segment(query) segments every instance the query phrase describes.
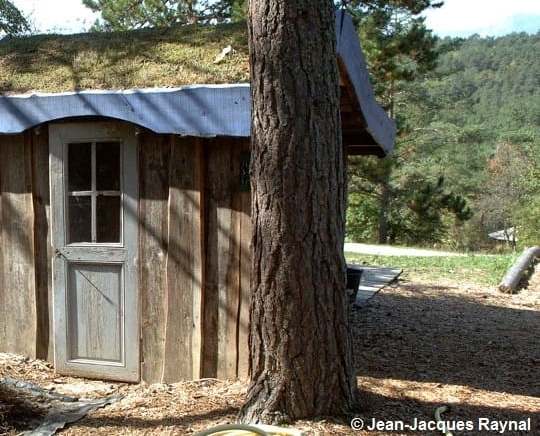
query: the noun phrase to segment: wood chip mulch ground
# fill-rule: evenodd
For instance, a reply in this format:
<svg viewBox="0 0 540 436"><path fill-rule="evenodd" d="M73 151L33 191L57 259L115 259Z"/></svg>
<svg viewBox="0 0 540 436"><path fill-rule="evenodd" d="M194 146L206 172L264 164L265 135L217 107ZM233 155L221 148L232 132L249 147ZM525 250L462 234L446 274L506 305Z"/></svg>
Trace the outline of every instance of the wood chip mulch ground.
<svg viewBox="0 0 540 436"><path fill-rule="evenodd" d="M465 283L451 283L444 280L418 281L401 280L396 286L384 289L366 306L354 311L352 315L355 357L364 409L359 415L367 425L373 418L380 421L399 420L412 424L413 418L431 420L437 406L450 405L450 410L443 416L450 420L477 420L481 417L504 421L531 418L532 427L530 433L511 431L503 434L540 434L540 281L537 273L530 282L529 288L514 295L500 294L496 289ZM66 395L94 398L123 394L123 400L95 412L60 433L67 435L99 434L114 435L149 434L178 435L191 434L218 424L233 422L244 397L246 386L240 382L217 381L212 379L168 385L134 385L93 381L56 375L50 364L9 354L0 354L0 377L11 377L32 382ZM295 427L314 435L391 435L404 434L441 435L436 431L352 431L345 421L322 420L295 422ZM0 406L0 434L14 435L28 427L32 419L5 404ZM497 434L474 431L453 432L457 435Z"/></svg>

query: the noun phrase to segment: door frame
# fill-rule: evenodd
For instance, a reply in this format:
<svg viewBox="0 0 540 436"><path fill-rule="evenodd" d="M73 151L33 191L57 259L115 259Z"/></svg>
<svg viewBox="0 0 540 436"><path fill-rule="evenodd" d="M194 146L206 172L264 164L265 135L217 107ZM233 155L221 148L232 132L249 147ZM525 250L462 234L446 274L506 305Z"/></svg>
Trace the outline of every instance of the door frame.
<svg viewBox="0 0 540 436"><path fill-rule="evenodd" d="M138 149L135 126L126 123L111 121L90 121L86 122L62 122L49 124L49 151L51 218L51 239L53 247L52 271L53 275L53 299L54 368L58 373L94 378L136 382L140 381L140 301L138 275L138 208L139 200L138 185ZM66 190L67 144L71 142L95 142L100 141L121 141L121 198L122 210L121 223L122 235L120 243L84 243L68 244L66 224L67 213ZM120 362L107 362L83 359L69 359L69 316L67 295L68 285L68 262L92 264L122 264L121 282L122 290L122 331L121 346L122 358ZM90 255L82 252L89 249L96 250Z"/></svg>

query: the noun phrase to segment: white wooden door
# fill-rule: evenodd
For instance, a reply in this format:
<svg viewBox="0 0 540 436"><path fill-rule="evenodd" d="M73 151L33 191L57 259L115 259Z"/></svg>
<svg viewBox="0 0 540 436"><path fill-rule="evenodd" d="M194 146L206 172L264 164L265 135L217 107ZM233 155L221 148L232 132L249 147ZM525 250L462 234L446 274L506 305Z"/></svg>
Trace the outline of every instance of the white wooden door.
<svg viewBox="0 0 540 436"><path fill-rule="evenodd" d="M55 367L59 373L114 380L139 381L139 324L137 267L138 221L137 147L134 128L125 124L110 122L87 123L60 123L49 126L51 201L53 242L55 255L53 259Z"/></svg>

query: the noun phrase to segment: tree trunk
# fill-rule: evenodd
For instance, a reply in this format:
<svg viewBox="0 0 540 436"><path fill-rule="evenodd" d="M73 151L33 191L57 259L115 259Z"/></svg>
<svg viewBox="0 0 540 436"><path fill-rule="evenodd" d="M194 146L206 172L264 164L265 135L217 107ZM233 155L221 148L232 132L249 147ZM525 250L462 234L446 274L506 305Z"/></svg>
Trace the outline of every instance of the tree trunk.
<svg viewBox="0 0 540 436"><path fill-rule="evenodd" d="M354 404L356 385L352 365L345 290L345 265L343 253L346 191L346 175L340 128L338 71L336 61L334 14L331 0L252 0L250 4L249 36L252 94L252 218L253 226L252 249L252 298L250 312L250 366L251 382L246 402L240 413L240 421L273 423L313 416L340 415L350 412Z"/></svg>
<svg viewBox="0 0 540 436"><path fill-rule="evenodd" d="M392 157L381 163L384 169L383 178L381 185L380 199L379 204L378 229L378 244L386 244L390 242L389 227L389 221L388 217L391 209L391 195L390 182L393 165ZM392 79L390 83L389 94L389 106L387 110L388 115L391 119L395 119L395 94L396 90L395 79ZM394 19L397 19L397 16L394 12Z"/></svg>
<svg viewBox="0 0 540 436"><path fill-rule="evenodd" d="M389 179L391 168L386 169L384 181L382 182L381 187L379 206L378 225L378 244L384 244L388 243L388 215L390 208L390 204L391 198L390 194Z"/></svg>

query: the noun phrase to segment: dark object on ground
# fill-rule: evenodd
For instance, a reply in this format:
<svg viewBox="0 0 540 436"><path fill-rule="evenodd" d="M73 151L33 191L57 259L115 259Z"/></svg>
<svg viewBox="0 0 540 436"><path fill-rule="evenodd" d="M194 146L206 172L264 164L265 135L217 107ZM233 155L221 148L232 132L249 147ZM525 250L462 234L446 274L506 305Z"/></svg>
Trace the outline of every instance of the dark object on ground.
<svg viewBox="0 0 540 436"><path fill-rule="evenodd" d="M106 398L94 400L86 400L65 396L31 383L8 378L0 379L0 391L3 400L14 405L19 411L26 411L32 418L29 423L36 428L21 434L28 436L50 436L55 434L57 430L64 428L68 424L78 421L89 413L119 400L121 396L113 396Z"/></svg>
<svg viewBox="0 0 540 436"><path fill-rule="evenodd" d="M510 293L516 292L519 287L522 280L526 278L527 272L534 264L536 259L540 258L540 246L526 248L509 270L499 285L499 290L503 292Z"/></svg>
<svg viewBox="0 0 540 436"><path fill-rule="evenodd" d="M34 398L39 401L53 401L53 400L65 402L77 402L79 398L75 398L62 395L54 391L44 389L39 386L32 383L14 379L9 377L6 377L0 380L0 392L1 392L7 395L8 393L19 398Z"/></svg>
<svg viewBox="0 0 540 436"><path fill-rule="evenodd" d="M355 304L362 276L363 270L356 267L347 267L347 274L346 291L348 295L349 299L349 305L353 306Z"/></svg>
<svg viewBox="0 0 540 436"><path fill-rule="evenodd" d="M347 267L347 280L346 289L348 290L352 290L357 291L360 284L361 279L363 271L364 270L352 267Z"/></svg>
<svg viewBox="0 0 540 436"><path fill-rule="evenodd" d="M118 401L121 397L117 396L113 396L102 399L71 402L62 405L62 407L51 409L39 427L26 433L27 436L50 436L55 434L57 430L64 428L68 424L78 421L94 410L101 408Z"/></svg>

